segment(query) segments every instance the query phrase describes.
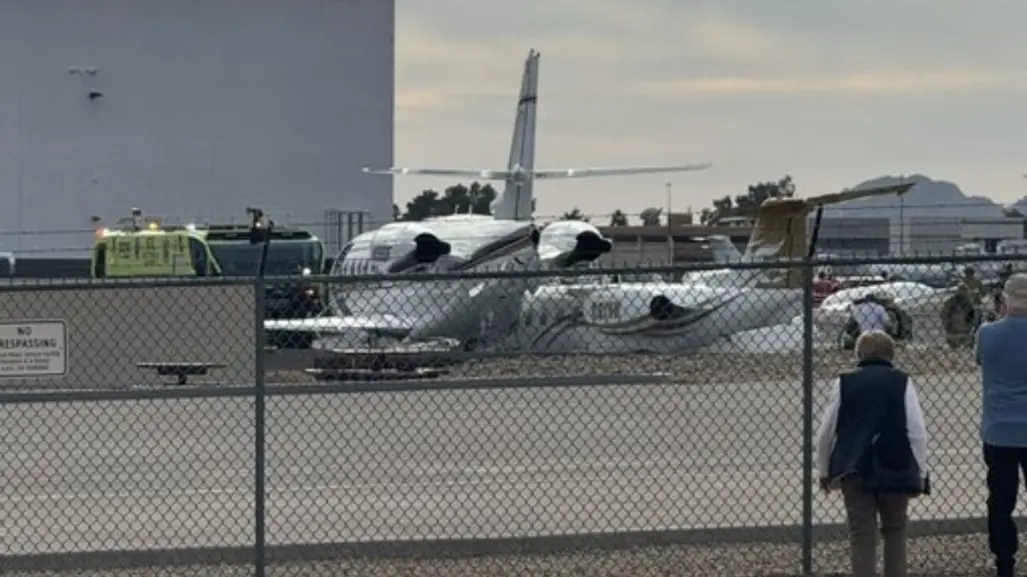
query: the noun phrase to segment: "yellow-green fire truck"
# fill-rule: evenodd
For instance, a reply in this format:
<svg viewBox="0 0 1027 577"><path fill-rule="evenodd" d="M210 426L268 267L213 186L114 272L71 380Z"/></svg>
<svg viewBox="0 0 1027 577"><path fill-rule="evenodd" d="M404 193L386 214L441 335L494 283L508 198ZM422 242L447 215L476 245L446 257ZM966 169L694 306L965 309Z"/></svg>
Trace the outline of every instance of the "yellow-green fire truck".
<svg viewBox="0 0 1027 577"><path fill-rule="evenodd" d="M126 229L101 229L97 231L92 256L91 269L93 278L194 277L244 277L257 275L262 246L250 244L250 227L242 225L163 226L155 221L141 226L133 226ZM265 272L267 276L303 276L322 273L325 261L323 242L306 230L275 227L272 231ZM270 284L266 296L268 318L307 316L321 312L324 301L324 291L317 283L293 282Z"/></svg>

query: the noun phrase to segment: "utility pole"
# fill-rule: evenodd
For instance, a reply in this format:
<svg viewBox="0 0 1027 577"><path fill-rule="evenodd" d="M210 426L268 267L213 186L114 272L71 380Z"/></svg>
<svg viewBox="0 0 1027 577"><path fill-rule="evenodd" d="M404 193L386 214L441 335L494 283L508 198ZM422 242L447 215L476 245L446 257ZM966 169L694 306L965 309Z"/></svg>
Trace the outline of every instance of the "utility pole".
<svg viewBox="0 0 1027 577"><path fill-rule="evenodd" d="M905 195L900 193L899 198L900 205L899 208L899 217L900 223L899 238L900 256L905 257L907 252L905 237L906 222L904 216L904 201Z"/></svg>

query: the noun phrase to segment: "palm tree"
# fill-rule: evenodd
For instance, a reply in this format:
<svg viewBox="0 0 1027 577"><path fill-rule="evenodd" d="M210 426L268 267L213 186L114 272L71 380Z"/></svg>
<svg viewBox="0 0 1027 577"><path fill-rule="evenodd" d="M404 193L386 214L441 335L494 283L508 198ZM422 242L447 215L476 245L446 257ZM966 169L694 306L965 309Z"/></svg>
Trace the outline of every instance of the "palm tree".
<svg viewBox="0 0 1027 577"><path fill-rule="evenodd" d="M569 212L565 212L562 216L562 220L576 220L581 221L588 222L588 218L581 212L581 210L576 207Z"/></svg>
<svg viewBox="0 0 1027 577"><path fill-rule="evenodd" d="M643 226L658 226L660 223L660 217L662 213L662 208L647 208L640 213Z"/></svg>

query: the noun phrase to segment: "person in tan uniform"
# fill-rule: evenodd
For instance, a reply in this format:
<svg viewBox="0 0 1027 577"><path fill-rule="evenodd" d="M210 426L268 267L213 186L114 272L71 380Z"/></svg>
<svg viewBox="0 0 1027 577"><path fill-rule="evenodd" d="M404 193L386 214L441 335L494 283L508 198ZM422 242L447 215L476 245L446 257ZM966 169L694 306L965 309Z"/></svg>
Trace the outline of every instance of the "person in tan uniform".
<svg viewBox="0 0 1027 577"><path fill-rule="evenodd" d="M945 301L941 313L941 318L946 334L946 341L950 347L956 348L966 347L972 345L976 331L981 319L981 303L984 293L984 286L976 276L973 267L967 267L964 271L964 276L956 289L955 293Z"/></svg>
<svg viewBox="0 0 1027 577"><path fill-rule="evenodd" d="M975 303L979 304L986 292L985 288L981 280L976 275L975 268L968 266L964 270L964 275L961 284L965 285L968 288Z"/></svg>

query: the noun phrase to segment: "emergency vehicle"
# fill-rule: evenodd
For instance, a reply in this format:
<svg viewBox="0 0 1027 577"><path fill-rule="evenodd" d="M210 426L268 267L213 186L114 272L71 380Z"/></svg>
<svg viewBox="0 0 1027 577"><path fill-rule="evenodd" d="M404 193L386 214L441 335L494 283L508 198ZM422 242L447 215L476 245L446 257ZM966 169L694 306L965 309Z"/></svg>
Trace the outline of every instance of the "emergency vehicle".
<svg viewBox="0 0 1027 577"><path fill-rule="evenodd" d="M93 278L198 277L251 277L256 275L260 260L261 246L250 244L250 227L245 225L164 225L155 220L143 222L139 211L133 210L132 224L121 229L101 228L97 230L92 253L91 268ZM305 230L276 226L271 231L265 275L271 277L299 277L322 274L325 264L324 245L316 236ZM317 283L291 281L268 284L266 299L268 318L284 318L315 315L321 312L326 301L323 287Z"/></svg>

